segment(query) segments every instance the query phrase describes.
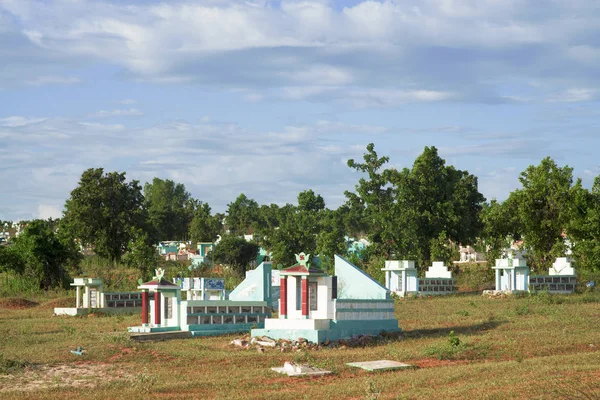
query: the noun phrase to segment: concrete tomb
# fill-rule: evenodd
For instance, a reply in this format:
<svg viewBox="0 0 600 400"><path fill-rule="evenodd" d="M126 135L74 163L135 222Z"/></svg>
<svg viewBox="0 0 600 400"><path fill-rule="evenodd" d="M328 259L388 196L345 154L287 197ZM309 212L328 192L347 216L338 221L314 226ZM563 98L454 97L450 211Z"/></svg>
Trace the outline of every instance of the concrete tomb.
<svg viewBox="0 0 600 400"><path fill-rule="evenodd" d="M266 318L264 329L252 329L251 337L265 336L275 339L295 340L301 338L316 343L350 337L361 334L371 334L376 335L384 331L395 332L399 331L398 322L394 317L394 303L390 298L389 291L362 271L340 256L335 255L335 276L330 276L309 263L310 255L301 253L296 255L298 264L280 271L280 289L279 318Z"/></svg>
<svg viewBox="0 0 600 400"><path fill-rule="evenodd" d="M560 258L557 258L550 269L548 275L540 275L530 276L529 283L530 290L546 290L551 293L572 293L576 290L577 282L577 278L572 260L568 257L564 257Z"/></svg>
<svg viewBox="0 0 600 400"><path fill-rule="evenodd" d="M108 293L103 293L103 281L99 278L85 278L75 278L72 284L76 289L76 307L58 307L54 309L54 315L71 315L69 316L83 315L91 312L114 313L132 313L139 312L142 305L141 293L136 292Z"/></svg>
<svg viewBox="0 0 600 400"><path fill-rule="evenodd" d="M228 300L181 300L181 287L164 279L162 271L158 270L153 280L139 286L143 293L147 293L142 311L142 325L128 328L130 333L145 333L183 331L190 331L192 336L211 336L246 331L255 326L262 327L266 318L271 315L270 296L270 285L271 263L262 263L255 272L245 279L230 295ZM149 318L148 314L154 317Z"/></svg>
<svg viewBox="0 0 600 400"><path fill-rule="evenodd" d="M442 262L433 262L432 266L428 268L425 274L425 278L419 279L419 293L426 295L434 295L451 294L455 292L454 281L452 278L452 272L448 270L448 267Z"/></svg>
<svg viewBox="0 0 600 400"><path fill-rule="evenodd" d="M491 268L495 270L495 290L511 293L511 292L528 291L529 277L529 268L525 259L523 258L522 253L513 249L508 249L506 252L506 258L496 259L496 265Z"/></svg>
<svg viewBox="0 0 600 400"><path fill-rule="evenodd" d="M400 261L394 260L387 260L382 271L385 271L386 288L390 291L402 297L411 293L416 294L419 290L419 281L417 277L417 270L415 267L415 262L411 260L404 260Z"/></svg>

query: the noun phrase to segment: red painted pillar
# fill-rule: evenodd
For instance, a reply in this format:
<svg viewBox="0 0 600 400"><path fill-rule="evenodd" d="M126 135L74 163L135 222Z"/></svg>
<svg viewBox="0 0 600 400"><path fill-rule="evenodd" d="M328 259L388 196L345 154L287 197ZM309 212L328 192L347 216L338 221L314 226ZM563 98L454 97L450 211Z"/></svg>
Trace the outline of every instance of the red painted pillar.
<svg viewBox="0 0 600 400"><path fill-rule="evenodd" d="M302 316L307 318L308 316L308 278L306 277L302 277L301 292L301 294Z"/></svg>
<svg viewBox="0 0 600 400"><path fill-rule="evenodd" d="M143 290L142 295L142 324L148 324L148 303L149 303L147 290Z"/></svg>
<svg viewBox="0 0 600 400"><path fill-rule="evenodd" d="M154 308L155 306L154 312L155 310L154 323L156 325L160 325L161 321L160 312L161 312L161 308L160 293L155 291L154 296Z"/></svg>
<svg viewBox="0 0 600 400"><path fill-rule="evenodd" d="M287 318L287 276L282 276L280 279L280 307L279 314L280 318Z"/></svg>

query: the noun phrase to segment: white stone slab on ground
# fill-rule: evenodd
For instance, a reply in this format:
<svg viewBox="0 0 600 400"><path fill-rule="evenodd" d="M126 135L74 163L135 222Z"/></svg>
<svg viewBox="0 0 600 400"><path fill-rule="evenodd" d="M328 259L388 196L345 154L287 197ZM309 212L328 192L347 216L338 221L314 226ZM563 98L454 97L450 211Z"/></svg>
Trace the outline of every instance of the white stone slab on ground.
<svg viewBox="0 0 600 400"><path fill-rule="evenodd" d="M378 361L356 362L352 363L348 363L345 365L361 368L370 371L390 370L411 368L414 366L404 363L395 361L387 360L376 360Z"/></svg>
<svg viewBox="0 0 600 400"><path fill-rule="evenodd" d="M278 367L272 367L271 369L276 372L289 375L287 376L319 376L328 374L332 373L329 371L309 366L310 365L297 364L289 362L286 362L282 368Z"/></svg>

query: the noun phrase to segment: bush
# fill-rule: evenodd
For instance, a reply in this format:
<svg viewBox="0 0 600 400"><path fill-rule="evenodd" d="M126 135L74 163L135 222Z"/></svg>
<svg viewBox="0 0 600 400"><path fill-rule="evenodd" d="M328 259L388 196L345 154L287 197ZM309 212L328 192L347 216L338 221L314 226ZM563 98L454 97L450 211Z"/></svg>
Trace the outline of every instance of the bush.
<svg viewBox="0 0 600 400"><path fill-rule="evenodd" d="M459 290L465 292L471 292L480 291L488 289L493 289L495 286L495 282L494 271L489 267L485 265L474 263L467 263L462 265L455 275L455 283Z"/></svg>

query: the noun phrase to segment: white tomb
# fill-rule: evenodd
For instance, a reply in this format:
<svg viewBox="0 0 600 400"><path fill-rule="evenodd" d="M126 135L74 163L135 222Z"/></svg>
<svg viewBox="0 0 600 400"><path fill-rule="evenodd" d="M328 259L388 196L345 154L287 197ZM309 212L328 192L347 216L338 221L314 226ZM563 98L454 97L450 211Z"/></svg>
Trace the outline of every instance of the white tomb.
<svg viewBox="0 0 600 400"><path fill-rule="evenodd" d="M513 249L506 250L507 258L500 259L496 259L496 266L491 268L495 270L496 291L514 292L517 291L528 291L529 281L529 268L526 261L520 252Z"/></svg>
<svg viewBox="0 0 600 400"><path fill-rule="evenodd" d="M417 270L415 267L415 262L411 260L404 260L400 261L396 260L388 260L384 262L386 267L381 270L386 272L385 273L386 288L392 292L402 297L409 293L417 293L419 290L417 274Z"/></svg>
<svg viewBox="0 0 600 400"><path fill-rule="evenodd" d="M558 275L559 276L571 276L575 275L575 271L572 265L572 260L568 257L562 257L556 259L552 266L549 270L549 275L552 276Z"/></svg>
<svg viewBox="0 0 600 400"><path fill-rule="evenodd" d="M425 273L425 278L452 279L452 272L448 270L448 267L444 265L444 262L439 262L437 261L432 263L432 266L428 268L428 269Z"/></svg>

